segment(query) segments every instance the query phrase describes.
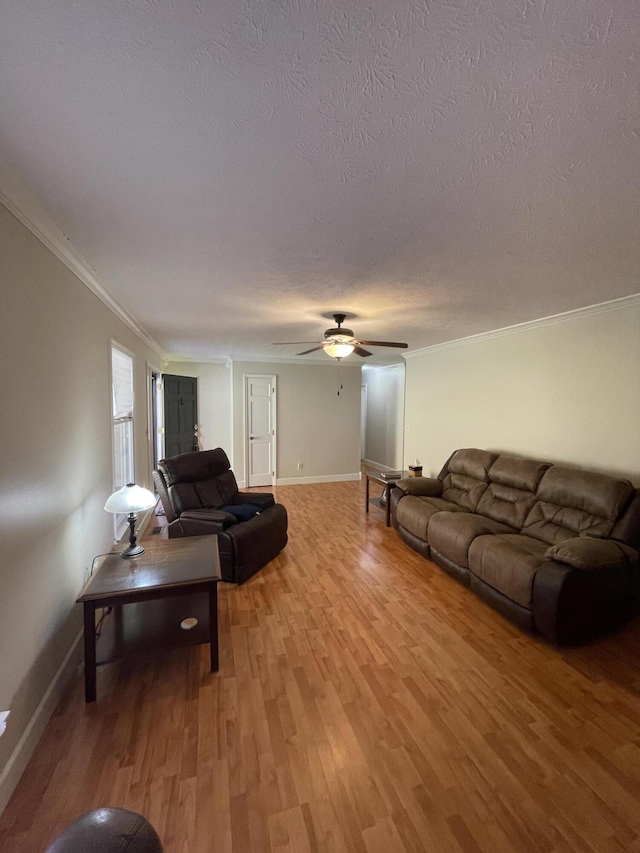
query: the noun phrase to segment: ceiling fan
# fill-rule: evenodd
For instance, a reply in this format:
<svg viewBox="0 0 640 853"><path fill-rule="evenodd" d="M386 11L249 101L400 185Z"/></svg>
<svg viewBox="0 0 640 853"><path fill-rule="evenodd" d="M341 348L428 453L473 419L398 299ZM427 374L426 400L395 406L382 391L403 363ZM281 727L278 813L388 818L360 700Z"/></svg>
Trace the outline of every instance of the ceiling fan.
<svg viewBox="0 0 640 853"><path fill-rule="evenodd" d="M367 357L373 354L361 345L403 348L409 347L407 343L356 339L352 330L342 326L346 318L346 314L337 313L333 315L337 327L326 329L323 342L289 342L279 343L273 345L298 344L318 344L309 349L296 355L305 355L323 349L330 356L338 359L349 356L352 352L361 357Z"/></svg>

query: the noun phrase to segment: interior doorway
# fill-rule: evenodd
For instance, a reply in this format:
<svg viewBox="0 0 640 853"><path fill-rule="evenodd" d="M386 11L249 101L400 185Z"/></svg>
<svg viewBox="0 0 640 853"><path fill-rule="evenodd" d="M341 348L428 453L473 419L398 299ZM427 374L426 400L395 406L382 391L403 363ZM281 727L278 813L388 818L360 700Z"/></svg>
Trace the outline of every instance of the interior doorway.
<svg viewBox="0 0 640 853"><path fill-rule="evenodd" d="M368 464L380 470L404 468L404 448L405 364L400 364L380 366L364 366L362 371L363 385L367 387L362 393L362 403L365 415L365 419L363 424L364 434L363 456Z"/></svg>
<svg viewBox="0 0 640 853"><path fill-rule="evenodd" d="M244 376L245 404L245 487L275 485L276 477L276 375L257 375L249 374Z"/></svg>

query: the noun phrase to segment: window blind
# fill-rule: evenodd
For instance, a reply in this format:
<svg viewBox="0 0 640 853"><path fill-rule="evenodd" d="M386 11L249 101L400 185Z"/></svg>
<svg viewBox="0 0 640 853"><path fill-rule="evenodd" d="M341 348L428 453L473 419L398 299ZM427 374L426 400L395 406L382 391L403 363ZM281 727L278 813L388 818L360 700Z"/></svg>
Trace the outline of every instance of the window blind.
<svg viewBox="0 0 640 853"><path fill-rule="evenodd" d="M114 421L129 420L133 419L133 404L134 400L133 389L133 360L129 355L113 347L112 352L112 394L113 416Z"/></svg>

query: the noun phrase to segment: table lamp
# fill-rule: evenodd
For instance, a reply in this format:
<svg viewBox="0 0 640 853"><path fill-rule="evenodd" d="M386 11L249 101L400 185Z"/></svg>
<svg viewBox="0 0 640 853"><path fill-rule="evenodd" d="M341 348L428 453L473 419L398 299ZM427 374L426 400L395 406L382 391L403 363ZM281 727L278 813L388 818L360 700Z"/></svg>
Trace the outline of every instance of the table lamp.
<svg viewBox="0 0 640 853"><path fill-rule="evenodd" d="M109 512L114 513L128 514L128 522L130 526L129 547L121 552L121 556L125 558L138 556L144 552L144 548L136 543L135 525L137 518L136 513L152 508L156 503L156 498L152 492L133 483L129 483L112 494L105 503L104 509Z"/></svg>

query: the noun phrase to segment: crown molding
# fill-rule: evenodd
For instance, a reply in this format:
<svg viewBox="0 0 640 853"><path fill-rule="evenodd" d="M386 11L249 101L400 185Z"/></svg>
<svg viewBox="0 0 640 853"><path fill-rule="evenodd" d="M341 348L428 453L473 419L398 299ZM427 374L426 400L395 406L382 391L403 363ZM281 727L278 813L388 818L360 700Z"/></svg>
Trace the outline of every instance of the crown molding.
<svg viewBox="0 0 640 853"><path fill-rule="evenodd" d="M165 355L163 360L165 365L169 363L202 364L218 364L228 366L229 359L225 356L219 357L208 357L184 356L174 353Z"/></svg>
<svg viewBox="0 0 640 853"><path fill-rule="evenodd" d="M328 363L324 360L316 359L293 357L268 357L247 356L243 357L229 357L233 363L260 363L275 364L308 365L331 368L338 364L337 360L332 358ZM353 368L361 369L363 365L355 362L345 363L343 358L339 363L341 368L355 369Z"/></svg>
<svg viewBox="0 0 640 853"><path fill-rule="evenodd" d="M229 368L235 363L252 363L304 365L311 365L330 368L335 366L335 358L331 362L315 359L291 357L287 358L250 356L233 356L214 357L180 356L179 354L173 353L164 356L164 364L173 363L198 364L222 364ZM352 368L361 368L364 366L354 362L341 366Z"/></svg>
<svg viewBox="0 0 640 853"><path fill-rule="evenodd" d="M631 295L569 311L514 325L422 348L403 354L406 360L417 358L426 354L494 339L572 320L581 317L624 309L640 303L640 292Z"/></svg>
<svg viewBox="0 0 640 853"><path fill-rule="evenodd" d="M53 223L36 202L32 201L20 205L15 202L0 187L0 202L44 245L97 297L151 349L162 359L166 359L165 353L160 346L150 335L111 295L95 274L86 261L72 246L69 240Z"/></svg>
<svg viewBox="0 0 640 853"><path fill-rule="evenodd" d="M363 371L382 370L387 370L399 368L403 368L405 365L404 361L391 364L384 364L380 365L372 364L366 364L362 366Z"/></svg>

